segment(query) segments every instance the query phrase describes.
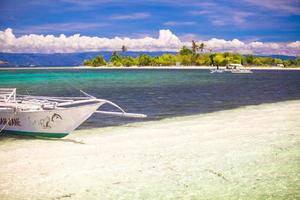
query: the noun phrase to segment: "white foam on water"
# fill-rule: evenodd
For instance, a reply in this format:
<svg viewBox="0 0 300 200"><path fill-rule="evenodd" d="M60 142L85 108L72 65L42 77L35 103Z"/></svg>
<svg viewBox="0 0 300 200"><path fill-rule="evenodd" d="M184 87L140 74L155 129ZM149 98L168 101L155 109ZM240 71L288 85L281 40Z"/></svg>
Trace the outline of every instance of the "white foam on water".
<svg viewBox="0 0 300 200"><path fill-rule="evenodd" d="M55 140L23 139L5 138L1 140L0 149L0 195L1 199L153 199L290 199L299 199L300 167L300 101L289 101L277 103L251 106L205 114L186 117L180 117L158 121L129 124L124 126L76 131L65 139Z"/></svg>

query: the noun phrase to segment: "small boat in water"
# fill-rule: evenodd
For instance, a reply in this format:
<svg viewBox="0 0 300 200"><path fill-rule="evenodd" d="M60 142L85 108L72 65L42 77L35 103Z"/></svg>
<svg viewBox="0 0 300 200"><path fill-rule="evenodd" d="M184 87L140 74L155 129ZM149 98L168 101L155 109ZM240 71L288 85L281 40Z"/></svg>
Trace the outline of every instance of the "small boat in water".
<svg viewBox="0 0 300 200"><path fill-rule="evenodd" d="M226 67L225 71L233 73L254 73L249 69L245 68L243 65L239 64L228 64Z"/></svg>
<svg viewBox="0 0 300 200"><path fill-rule="evenodd" d="M99 99L82 91L81 92L86 96L82 97L50 97L42 96L20 95L17 96L16 92L16 88L0 88L0 133L5 133L27 135L45 137L62 138L70 133L86 120L94 113L96 113L126 117L143 118L147 116L143 114L129 113L125 112L121 107L110 101L103 99ZM97 111L103 104L109 104L118 109L120 112Z"/></svg>

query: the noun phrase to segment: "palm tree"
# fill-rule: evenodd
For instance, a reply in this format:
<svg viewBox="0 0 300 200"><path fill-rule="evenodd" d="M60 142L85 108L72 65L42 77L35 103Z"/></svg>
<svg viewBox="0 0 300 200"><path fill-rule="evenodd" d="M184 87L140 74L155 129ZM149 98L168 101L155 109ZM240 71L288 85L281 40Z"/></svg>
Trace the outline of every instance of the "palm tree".
<svg viewBox="0 0 300 200"><path fill-rule="evenodd" d="M123 44L122 48L121 48L123 53L124 53L129 49L124 45Z"/></svg>
<svg viewBox="0 0 300 200"><path fill-rule="evenodd" d="M192 42L192 50L195 54L196 53L199 47L195 41L193 39Z"/></svg>
<svg viewBox="0 0 300 200"><path fill-rule="evenodd" d="M200 51L203 52L204 48L205 48L205 44L203 43L202 42L199 46Z"/></svg>

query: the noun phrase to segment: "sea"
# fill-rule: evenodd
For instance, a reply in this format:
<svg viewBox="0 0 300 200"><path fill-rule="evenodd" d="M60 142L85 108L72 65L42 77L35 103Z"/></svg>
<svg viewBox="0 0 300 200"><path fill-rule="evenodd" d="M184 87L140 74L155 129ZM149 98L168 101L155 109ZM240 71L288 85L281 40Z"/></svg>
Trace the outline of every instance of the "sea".
<svg viewBox="0 0 300 200"><path fill-rule="evenodd" d="M79 129L86 129L99 127L116 126L140 121L159 120L166 118L206 113L235 108L243 106L300 99L300 70L254 70L253 74L210 73L210 70L204 69L87 69L76 69L72 68L68 69L46 69L20 69L0 70L0 87L17 88L17 93L22 94L52 96L82 96L81 90L89 94L98 98L107 99L114 102L129 112L138 113L142 113L149 116L145 119L132 119L99 114L95 114L80 126ZM110 105L105 105L100 109L115 111Z"/></svg>

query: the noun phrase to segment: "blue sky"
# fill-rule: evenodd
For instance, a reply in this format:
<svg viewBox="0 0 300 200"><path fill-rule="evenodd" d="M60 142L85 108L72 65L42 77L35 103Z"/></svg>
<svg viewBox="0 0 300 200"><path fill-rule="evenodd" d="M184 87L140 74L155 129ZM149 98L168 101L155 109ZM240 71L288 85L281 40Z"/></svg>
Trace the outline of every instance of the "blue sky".
<svg viewBox="0 0 300 200"><path fill-rule="evenodd" d="M58 35L62 33L68 36L78 33L88 36L109 37L109 38L117 36L138 38L147 36L154 37L158 37L158 31L162 29L169 29L181 39L188 41L192 39L203 40L207 40L211 38L221 38L227 40L237 39L249 42L253 41L272 42L287 42L300 40L300 0L234 0L230 1L220 0L205 0L201 1L191 0L180 1L176 0L153 0L135 1L125 0L121 1L117 0L92 0L88 1L70 0L38 0L34 1L18 0L0 0L0 31L10 27L16 36L28 34L49 34Z"/></svg>

